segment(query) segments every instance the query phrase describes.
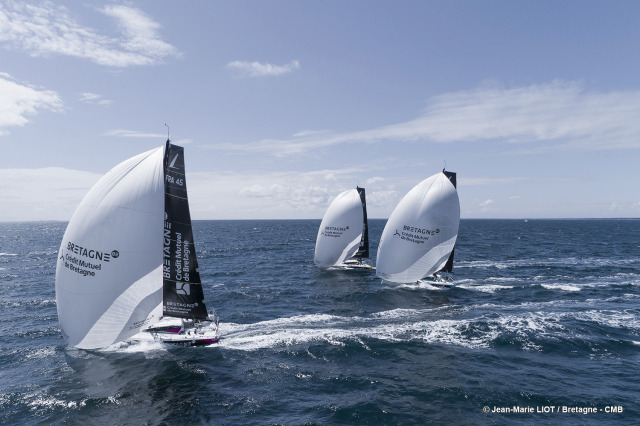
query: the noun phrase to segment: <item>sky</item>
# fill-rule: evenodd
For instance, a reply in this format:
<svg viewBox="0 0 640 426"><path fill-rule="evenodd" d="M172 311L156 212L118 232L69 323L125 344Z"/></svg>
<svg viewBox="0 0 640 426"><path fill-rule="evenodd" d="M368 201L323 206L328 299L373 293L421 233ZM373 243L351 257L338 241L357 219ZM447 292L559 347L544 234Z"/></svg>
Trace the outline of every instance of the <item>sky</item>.
<svg viewBox="0 0 640 426"><path fill-rule="evenodd" d="M544 1L479 0L457 1L404 0L250 1L0 1L0 221L69 220L81 199L99 178L124 159L164 144L169 133L173 143L184 146L192 219L320 219L335 196L358 185L366 188L369 218L388 218L396 204L414 185L445 168L457 173L462 218L579 218L640 217L640 1Z"/></svg>

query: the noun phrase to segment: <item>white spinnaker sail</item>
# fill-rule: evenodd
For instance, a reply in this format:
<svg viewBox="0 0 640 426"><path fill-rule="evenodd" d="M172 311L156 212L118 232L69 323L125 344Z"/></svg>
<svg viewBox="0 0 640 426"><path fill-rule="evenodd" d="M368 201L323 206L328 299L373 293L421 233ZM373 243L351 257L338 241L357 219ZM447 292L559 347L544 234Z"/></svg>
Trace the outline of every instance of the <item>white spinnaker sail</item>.
<svg viewBox="0 0 640 426"><path fill-rule="evenodd" d="M318 232L315 249L315 264L320 268L324 269L341 264L355 253L362 239L363 223L364 218L361 198L356 188L341 193L333 200L323 218Z"/></svg>
<svg viewBox="0 0 640 426"><path fill-rule="evenodd" d="M162 278L164 199L164 148L162 147L138 155L123 162L112 169L95 184L83 199L69 222L60 247L56 271L56 298L59 321L64 335L72 346L85 349L101 348L127 339L160 319L162 312Z"/></svg>
<svg viewBox="0 0 640 426"><path fill-rule="evenodd" d="M392 282L403 283L415 282L440 270L445 264L456 242L460 218L460 208L458 195L456 189L443 172L439 173L424 180L407 193L392 213L383 231L378 249L376 266L377 276Z"/></svg>

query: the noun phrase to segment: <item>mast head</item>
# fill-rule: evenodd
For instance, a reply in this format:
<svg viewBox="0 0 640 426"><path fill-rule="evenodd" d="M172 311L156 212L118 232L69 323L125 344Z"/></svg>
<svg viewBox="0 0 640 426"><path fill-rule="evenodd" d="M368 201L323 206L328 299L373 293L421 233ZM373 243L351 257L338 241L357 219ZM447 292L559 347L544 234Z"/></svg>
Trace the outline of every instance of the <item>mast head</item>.
<svg viewBox="0 0 640 426"><path fill-rule="evenodd" d="M171 143L170 142L170 131L169 127L165 122L165 126L167 127L167 139L165 144L164 159L164 167L166 168L168 164L168 157Z"/></svg>
<svg viewBox="0 0 640 426"><path fill-rule="evenodd" d="M167 144L170 143L170 129L166 122L164 125L167 127Z"/></svg>

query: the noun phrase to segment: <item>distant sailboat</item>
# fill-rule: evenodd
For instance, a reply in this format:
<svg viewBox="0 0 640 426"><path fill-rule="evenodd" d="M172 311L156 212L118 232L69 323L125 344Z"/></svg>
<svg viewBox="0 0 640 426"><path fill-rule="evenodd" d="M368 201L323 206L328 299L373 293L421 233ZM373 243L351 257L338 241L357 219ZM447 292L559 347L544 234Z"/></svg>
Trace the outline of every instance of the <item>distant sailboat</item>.
<svg viewBox="0 0 640 426"><path fill-rule="evenodd" d="M56 301L62 333L71 345L83 349L97 349L127 340L143 330L148 330L160 341L182 345L207 345L217 342L217 316L207 313L193 238L186 186L183 148L172 144L167 140L166 145L135 156L114 167L94 185L81 202L69 223L60 246L56 271Z"/></svg>
<svg viewBox="0 0 640 426"><path fill-rule="evenodd" d="M374 269L368 262L369 254L368 225L367 219L365 189L358 187L358 188L345 191L339 194L330 205L323 218L317 236L314 260L316 265L321 269Z"/></svg>
<svg viewBox="0 0 640 426"><path fill-rule="evenodd" d="M387 281L398 283L411 283L425 280L430 282L443 284L453 268L454 250L458 233L460 218L460 206L456 186L456 173L444 171L424 180L411 189L399 203L389 218L383 231L378 249L376 266L377 276Z"/></svg>

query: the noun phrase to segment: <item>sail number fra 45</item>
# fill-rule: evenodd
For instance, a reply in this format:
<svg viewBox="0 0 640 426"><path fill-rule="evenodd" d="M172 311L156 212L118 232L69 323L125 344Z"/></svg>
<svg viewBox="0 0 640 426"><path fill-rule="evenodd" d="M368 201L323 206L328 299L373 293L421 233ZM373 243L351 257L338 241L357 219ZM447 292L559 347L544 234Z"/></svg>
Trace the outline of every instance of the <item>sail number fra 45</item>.
<svg viewBox="0 0 640 426"><path fill-rule="evenodd" d="M182 178L175 178L172 176L168 174L166 176L166 181L171 184L175 184L182 187L183 185L184 187L184 179Z"/></svg>

